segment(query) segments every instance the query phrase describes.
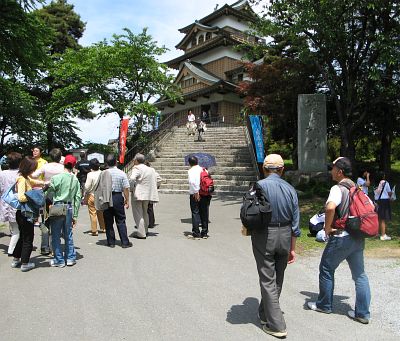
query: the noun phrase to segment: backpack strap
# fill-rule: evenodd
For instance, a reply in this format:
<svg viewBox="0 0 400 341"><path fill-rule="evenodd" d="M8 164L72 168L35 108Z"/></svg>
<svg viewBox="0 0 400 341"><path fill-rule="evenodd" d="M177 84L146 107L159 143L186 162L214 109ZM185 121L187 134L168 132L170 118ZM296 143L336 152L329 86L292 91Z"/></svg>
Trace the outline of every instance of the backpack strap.
<svg viewBox="0 0 400 341"><path fill-rule="evenodd" d="M354 182L350 181L352 180L346 181L346 179L341 181L338 185L342 193L342 200L340 204L336 207L336 214L339 219L347 215L349 215L350 197L350 189L355 186Z"/></svg>

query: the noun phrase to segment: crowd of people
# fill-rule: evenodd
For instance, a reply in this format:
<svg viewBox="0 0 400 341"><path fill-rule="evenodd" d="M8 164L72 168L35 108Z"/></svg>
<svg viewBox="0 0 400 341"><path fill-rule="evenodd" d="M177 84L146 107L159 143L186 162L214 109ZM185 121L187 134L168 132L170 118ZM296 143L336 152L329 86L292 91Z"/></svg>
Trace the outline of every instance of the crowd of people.
<svg viewBox="0 0 400 341"><path fill-rule="evenodd" d="M81 205L87 205L90 219L91 235L96 236L100 233L105 233L108 247L115 247L116 239L113 225L116 224L122 248L127 248L132 246L127 233L125 209L131 204L133 217L136 225L133 238L146 239L149 227L155 227L154 204L159 201L158 190L162 179L141 154L136 154L133 169L129 177L117 167L117 160L114 154L107 155L103 171L98 159L87 160L85 152L81 151L79 163L71 153L63 157L60 149L54 148L49 153L49 163L42 156L42 149L36 145L32 150L32 156L23 156L16 152L10 152L7 156L8 169L0 172L0 196L11 191L19 201L18 207L13 207L3 200L0 200L0 221L9 223L11 237L7 252L9 257L13 257L11 268L20 268L23 273L32 269L36 265L29 260L33 249L35 229L40 230L41 244L40 251L41 255L51 255L50 264L54 268L76 265L76 252L73 239L73 232ZM64 246L61 245L61 238L64 238Z"/></svg>

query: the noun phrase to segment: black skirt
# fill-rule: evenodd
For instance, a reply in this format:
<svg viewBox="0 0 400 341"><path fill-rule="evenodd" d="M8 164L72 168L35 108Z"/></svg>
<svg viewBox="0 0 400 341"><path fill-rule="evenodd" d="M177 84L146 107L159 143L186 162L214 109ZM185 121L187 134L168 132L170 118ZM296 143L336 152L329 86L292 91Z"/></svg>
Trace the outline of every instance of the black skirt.
<svg viewBox="0 0 400 341"><path fill-rule="evenodd" d="M390 221L391 219L391 209L390 200L388 199L381 199L379 200L378 201L378 216L380 220Z"/></svg>

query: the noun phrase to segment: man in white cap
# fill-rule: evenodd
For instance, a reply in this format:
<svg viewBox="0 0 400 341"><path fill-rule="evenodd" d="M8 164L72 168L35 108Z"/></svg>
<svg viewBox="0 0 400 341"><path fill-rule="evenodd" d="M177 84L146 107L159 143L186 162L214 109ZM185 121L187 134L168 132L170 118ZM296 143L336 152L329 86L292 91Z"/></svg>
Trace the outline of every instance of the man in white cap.
<svg viewBox="0 0 400 341"><path fill-rule="evenodd" d="M297 194L295 190L291 185L281 178L284 170L284 163L282 157L277 154L270 154L265 157L263 167L265 178L257 182L257 186L261 187L264 195L271 205L272 212L271 221L265 229L257 230L253 230L251 235L253 252L255 258L260 281L261 295L261 299L259 307L259 316L264 332L275 337L282 338L287 336L286 325L279 303L279 298L281 293L286 265L295 261L295 251L296 237L300 236L299 221L299 210Z"/></svg>

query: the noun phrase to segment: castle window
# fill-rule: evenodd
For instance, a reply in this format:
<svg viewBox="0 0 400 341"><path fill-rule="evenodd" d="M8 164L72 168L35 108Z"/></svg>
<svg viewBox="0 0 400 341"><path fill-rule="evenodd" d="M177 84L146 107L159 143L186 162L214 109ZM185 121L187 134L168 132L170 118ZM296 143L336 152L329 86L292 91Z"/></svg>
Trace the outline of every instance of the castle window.
<svg viewBox="0 0 400 341"><path fill-rule="evenodd" d="M239 81L243 81L243 74L238 74L237 78L238 76L238 81L241 82Z"/></svg>
<svg viewBox="0 0 400 341"><path fill-rule="evenodd" d="M211 34L212 33L208 32L207 31L205 39L206 41L211 39Z"/></svg>
<svg viewBox="0 0 400 341"><path fill-rule="evenodd" d="M204 42L204 35L200 35L198 41L199 45L200 44Z"/></svg>
<svg viewBox="0 0 400 341"><path fill-rule="evenodd" d="M192 47L196 46L197 45L197 41L196 37L193 37L191 43Z"/></svg>

